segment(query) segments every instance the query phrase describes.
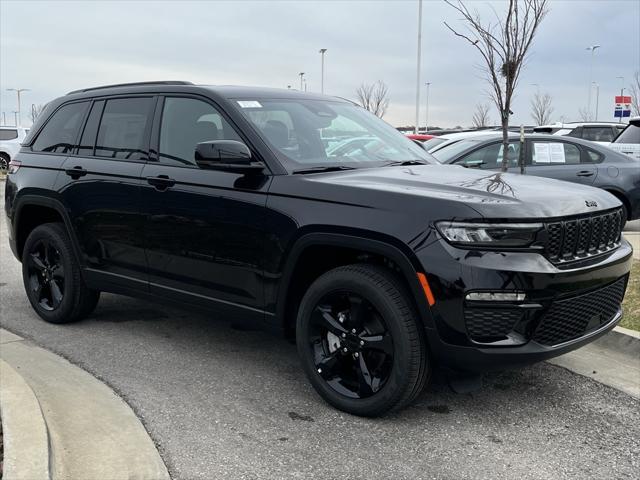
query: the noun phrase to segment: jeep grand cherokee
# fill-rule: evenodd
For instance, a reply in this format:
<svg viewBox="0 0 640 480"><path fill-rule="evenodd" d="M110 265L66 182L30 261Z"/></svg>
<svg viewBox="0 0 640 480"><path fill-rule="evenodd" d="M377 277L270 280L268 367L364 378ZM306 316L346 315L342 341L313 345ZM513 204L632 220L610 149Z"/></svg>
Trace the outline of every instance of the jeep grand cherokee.
<svg viewBox="0 0 640 480"><path fill-rule="evenodd" d="M609 331L618 323L633 252L621 235L621 203L613 195L595 188L552 180L439 165L421 148L367 111L345 100L291 91L252 88L199 86L183 82L156 82L93 88L73 92L48 104L10 166L6 187L6 208L11 248L21 263L26 294L37 315L56 324L78 320L93 312L102 291L198 305L295 336L303 368L318 393L333 406L358 415L375 416L407 405L424 389L434 365L470 372L528 364L570 351Z"/></svg>

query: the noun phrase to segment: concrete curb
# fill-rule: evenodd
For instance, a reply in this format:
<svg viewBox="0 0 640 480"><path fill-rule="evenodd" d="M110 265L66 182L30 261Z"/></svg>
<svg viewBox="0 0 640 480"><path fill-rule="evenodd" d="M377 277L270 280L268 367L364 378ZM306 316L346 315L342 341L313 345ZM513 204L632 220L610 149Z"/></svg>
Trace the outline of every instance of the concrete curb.
<svg viewBox="0 0 640 480"><path fill-rule="evenodd" d="M551 359L549 363L563 367L573 372L587 377L626 393L640 400L640 333L621 327L615 327L612 331L595 341L579 349L564 355Z"/></svg>
<svg viewBox="0 0 640 480"><path fill-rule="evenodd" d="M34 345L0 328L0 358L30 390L41 412L42 424L48 437L48 475L54 479L104 479L169 480L169 474L153 442L132 409L107 386L85 371L73 365L61 357ZM18 417L11 409L3 410L3 421L10 425L9 432L17 425L21 430L28 420L28 412L24 411L22 417ZM14 476L4 476L8 480L18 479L39 480L44 477L32 475L20 471ZM14 456L26 457L28 450L18 448ZM3 371L1 390L4 397L6 388Z"/></svg>
<svg viewBox="0 0 640 480"><path fill-rule="evenodd" d="M47 430L44 418L38 401L33 391L18 373L4 361L0 359L0 414L2 418L3 439L4 445L3 472L3 478L7 480L50 480L49 463L49 447Z"/></svg>

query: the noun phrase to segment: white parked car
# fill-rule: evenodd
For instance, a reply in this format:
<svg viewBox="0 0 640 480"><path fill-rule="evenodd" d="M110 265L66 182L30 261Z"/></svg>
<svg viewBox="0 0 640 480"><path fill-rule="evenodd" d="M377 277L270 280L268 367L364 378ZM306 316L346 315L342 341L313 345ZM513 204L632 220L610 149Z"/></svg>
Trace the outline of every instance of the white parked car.
<svg viewBox="0 0 640 480"><path fill-rule="evenodd" d="M11 160L18 152L21 146L22 141L24 140L29 130L22 127L12 127L2 126L0 129L0 171L4 172L8 169L8 165Z"/></svg>
<svg viewBox="0 0 640 480"><path fill-rule="evenodd" d="M551 125L547 125L539 126L534 128L534 133L548 133L553 135L568 136L576 138L580 138L598 143L602 145L607 145L613 141L625 127L625 124L609 122L572 122L570 123L558 123Z"/></svg>
<svg viewBox="0 0 640 480"><path fill-rule="evenodd" d="M460 141L479 136L483 137L490 135L502 136L502 131L490 130L479 130L477 131L469 131L456 133L444 134L423 142L423 146L429 153L433 153L447 146L451 145Z"/></svg>
<svg viewBox="0 0 640 480"><path fill-rule="evenodd" d="M629 123L620 135L611 144L607 145L612 149L625 154L629 155L634 158L640 159L640 117L630 118Z"/></svg>

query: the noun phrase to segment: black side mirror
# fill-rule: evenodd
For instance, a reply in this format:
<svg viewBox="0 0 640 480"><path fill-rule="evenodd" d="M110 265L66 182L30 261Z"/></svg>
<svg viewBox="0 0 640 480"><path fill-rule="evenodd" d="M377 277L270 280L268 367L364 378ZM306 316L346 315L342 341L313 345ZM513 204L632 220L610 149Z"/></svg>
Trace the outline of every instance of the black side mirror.
<svg viewBox="0 0 640 480"><path fill-rule="evenodd" d="M239 173L247 173L253 171L260 171L264 169L264 165L260 162L252 162L250 149L244 143L233 140L217 140L198 143L195 150L195 161L199 168L221 170Z"/></svg>

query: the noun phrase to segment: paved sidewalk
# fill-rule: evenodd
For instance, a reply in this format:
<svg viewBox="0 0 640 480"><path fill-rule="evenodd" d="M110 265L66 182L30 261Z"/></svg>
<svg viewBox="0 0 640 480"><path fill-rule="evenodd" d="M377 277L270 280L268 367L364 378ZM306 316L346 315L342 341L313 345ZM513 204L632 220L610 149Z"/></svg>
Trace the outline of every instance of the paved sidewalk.
<svg viewBox="0 0 640 480"><path fill-rule="evenodd" d="M129 406L108 387L83 370L62 358L36 346L0 328L0 357L2 364L0 389L2 402L4 435L7 440L5 454L11 461L12 479L38 480L42 478L63 479L115 479L160 480L169 479L166 467L144 427ZM11 401L15 405L22 399L22 408L11 408ZM46 474L42 468L43 461L50 471ZM32 468L38 468L36 476Z"/></svg>

